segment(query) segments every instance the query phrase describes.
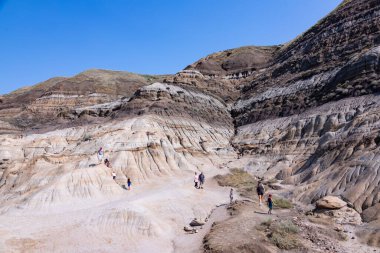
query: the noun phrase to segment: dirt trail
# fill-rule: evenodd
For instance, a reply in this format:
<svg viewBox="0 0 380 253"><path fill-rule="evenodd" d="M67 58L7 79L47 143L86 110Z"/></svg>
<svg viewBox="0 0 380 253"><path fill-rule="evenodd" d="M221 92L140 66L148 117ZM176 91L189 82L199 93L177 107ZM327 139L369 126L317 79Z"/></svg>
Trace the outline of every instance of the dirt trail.
<svg viewBox="0 0 380 253"><path fill-rule="evenodd" d="M227 211L228 218L216 223L210 230L203 241L204 252L214 253L213 252L221 253L226 252L261 252L266 253L281 252L285 249L294 250L298 252L328 252L341 253L352 252L356 253L373 252L380 252L379 249L360 243L357 235L358 227L342 222L339 215L328 212L326 214L318 213L310 216L305 213L315 207L311 205L306 206L299 202L288 205L286 202L292 199L290 193L294 186L281 185L281 181L274 182L280 187L271 187L272 183L268 183L267 187L266 196L271 193L274 197L275 203L275 207L272 215L267 214L268 209L265 203L260 207L255 192L251 189L256 185L255 181L249 180L250 175L235 171L233 171L234 176L227 176L219 177L218 180L225 184L231 183L238 186L238 190L250 199L240 200L233 204L228 206ZM348 210L340 210L340 215L347 216L353 213Z"/></svg>

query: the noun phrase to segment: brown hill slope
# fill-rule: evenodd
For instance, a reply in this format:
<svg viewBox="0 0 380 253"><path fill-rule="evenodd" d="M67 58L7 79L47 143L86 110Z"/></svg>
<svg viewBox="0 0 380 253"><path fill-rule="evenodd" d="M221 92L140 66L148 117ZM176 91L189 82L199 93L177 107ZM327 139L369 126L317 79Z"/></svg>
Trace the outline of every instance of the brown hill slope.
<svg viewBox="0 0 380 253"><path fill-rule="evenodd" d="M46 128L47 124L53 126L58 124L73 121L68 118L63 116L75 108L80 108L102 104L110 103L131 97L138 88L162 79L164 77L144 75L146 76L120 71L98 70L89 70L72 77L66 78L60 77L50 79L46 81L30 87L23 88L2 97L2 101L0 104L0 120L7 122L17 128L27 130L34 128Z"/></svg>

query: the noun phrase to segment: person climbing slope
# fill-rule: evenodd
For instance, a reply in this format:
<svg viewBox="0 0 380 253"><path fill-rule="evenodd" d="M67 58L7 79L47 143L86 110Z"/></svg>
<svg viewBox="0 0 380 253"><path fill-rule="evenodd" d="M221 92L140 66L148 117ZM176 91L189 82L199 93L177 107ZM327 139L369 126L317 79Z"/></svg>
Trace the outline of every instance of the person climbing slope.
<svg viewBox="0 0 380 253"><path fill-rule="evenodd" d="M102 148L101 146L97 153L98 161L99 159L99 164L102 162L104 154L104 152Z"/></svg>
<svg viewBox="0 0 380 253"><path fill-rule="evenodd" d="M199 185L198 187L199 182L199 178L197 174L197 172L195 172L194 181L194 187L198 189Z"/></svg>
<svg viewBox="0 0 380 253"><path fill-rule="evenodd" d="M256 191L257 189L257 193L259 198L259 204L261 207L263 200L263 198L265 191L264 187L261 181L257 183L259 184L258 185Z"/></svg>
<svg viewBox="0 0 380 253"><path fill-rule="evenodd" d="M205 177L202 171L199 176L199 188L202 189L203 189L203 186L205 181Z"/></svg>
<svg viewBox="0 0 380 253"><path fill-rule="evenodd" d="M106 158L104 162L104 163L109 169L111 167L110 162L108 158Z"/></svg>
<svg viewBox="0 0 380 253"><path fill-rule="evenodd" d="M270 193L267 200L268 208L269 208L268 213L268 214L272 214L273 204L272 196Z"/></svg>
<svg viewBox="0 0 380 253"><path fill-rule="evenodd" d="M116 178L116 174L113 170L112 175L114 181Z"/></svg>
<svg viewBox="0 0 380 253"><path fill-rule="evenodd" d="M230 204L234 203L233 202L233 188L231 188L230 191Z"/></svg>

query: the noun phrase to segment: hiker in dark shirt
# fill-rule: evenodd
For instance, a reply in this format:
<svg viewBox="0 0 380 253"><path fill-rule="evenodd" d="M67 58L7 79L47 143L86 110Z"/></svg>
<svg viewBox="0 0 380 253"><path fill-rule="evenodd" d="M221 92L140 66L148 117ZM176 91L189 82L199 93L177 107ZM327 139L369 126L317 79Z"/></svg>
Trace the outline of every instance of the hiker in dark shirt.
<svg viewBox="0 0 380 253"><path fill-rule="evenodd" d="M111 167L110 162L108 158L106 158L104 162L107 167L110 168Z"/></svg>
<svg viewBox="0 0 380 253"><path fill-rule="evenodd" d="M258 182L258 185L256 191L257 189L257 193L259 197L259 205L261 206L263 201L263 197L265 192L264 186L263 186L262 182Z"/></svg>
<svg viewBox="0 0 380 253"><path fill-rule="evenodd" d="M199 175L199 188L202 189L203 189L203 186L205 181L205 177L202 171Z"/></svg>

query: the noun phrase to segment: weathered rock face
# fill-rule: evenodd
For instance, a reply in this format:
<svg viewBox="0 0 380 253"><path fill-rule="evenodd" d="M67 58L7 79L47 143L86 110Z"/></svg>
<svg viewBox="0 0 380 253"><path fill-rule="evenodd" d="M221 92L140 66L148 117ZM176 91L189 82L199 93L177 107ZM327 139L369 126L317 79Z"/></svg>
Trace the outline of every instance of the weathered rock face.
<svg viewBox="0 0 380 253"><path fill-rule="evenodd" d="M299 190L293 194L306 203L311 203L328 194L340 195L352 203L359 212L378 203L379 165L379 141L380 105L377 95L369 95L328 103L315 109L310 109L299 115L261 121L238 128L237 134L234 138L233 144L240 152L253 155L255 163L250 168L264 170L266 176L281 179L286 183L299 185Z"/></svg>
<svg viewBox="0 0 380 253"><path fill-rule="evenodd" d="M111 187L115 189L102 188L98 185L94 185L107 178L107 171L97 165L95 152L98 147L103 147L106 151L106 156L112 161L112 165L124 181L127 176L133 178L135 183L141 183L156 176L163 176L196 168L190 157L204 157L231 152L229 141L233 133L233 129L226 127L215 127L204 122L198 122L179 117L158 117L154 115L137 117L130 120L108 123L100 127L90 127L72 128L55 131L42 135L31 135L24 138L3 138L0 151L3 167L0 174L0 193L5 197L0 200L3 207L7 207L22 203L39 208L56 202L60 203L71 198L85 198L102 194L117 194L124 191L116 184ZM85 181L83 185L76 185L76 174L84 174L76 169L90 169L95 171L100 181Z"/></svg>
<svg viewBox="0 0 380 253"><path fill-rule="evenodd" d="M236 80L227 78L223 75L219 76L212 76L204 74L197 70L183 70L173 76L164 79L164 82L186 88L194 89L212 96L216 96L221 98L224 102L230 104L236 101L240 95L239 86L242 80Z"/></svg>
<svg viewBox="0 0 380 253"><path fill-rule="evenodd" d="M204 93L197 89L185 89L175 85L160 83L156 83L140 88L129 102L124 104L118 112L118 116L126 114L131 115L154 114L162 116L174 116L178 117L191 118L199 122L205 122L216 125L222 125L233 129L232 118L231 118L226 104L219 98L215 96L211 96Z"/></svg>
<svg viewBox="0 0 380 253"><path fill-rule="evenodd" d="M268 177L277 177L286 183L299 185L299 190L294 192L295 197L307 203L312 203L327 195L337 195L352 203L356 210L360 212L379 203L379 137L380 121L379 114L380 106L378 97L380 73L380 2L373 0L368 1L345 1L332 13L302 35L277 51L265 71L253 77L251 82L243 86L241 97L232 108L232 115L238 128L233 141L234 147L242 153L250 154L256 157L248 167L253 171L260 171Z"/></svg>
<svg viewBox="0 0 380 253"><path fill-rule="evenodd" d="M345 1L332 13L302 35L276 52L273 60L266 70L254 78L250 84L244 86L242 90L242 99L237 103L232 112L238 126L264 119L286 116L302 112L309 108L315 107L324 103L352 96L357 96L374 93L380 91L379 74L380 16L380 6L378 0L362 1Z"/></svg>

